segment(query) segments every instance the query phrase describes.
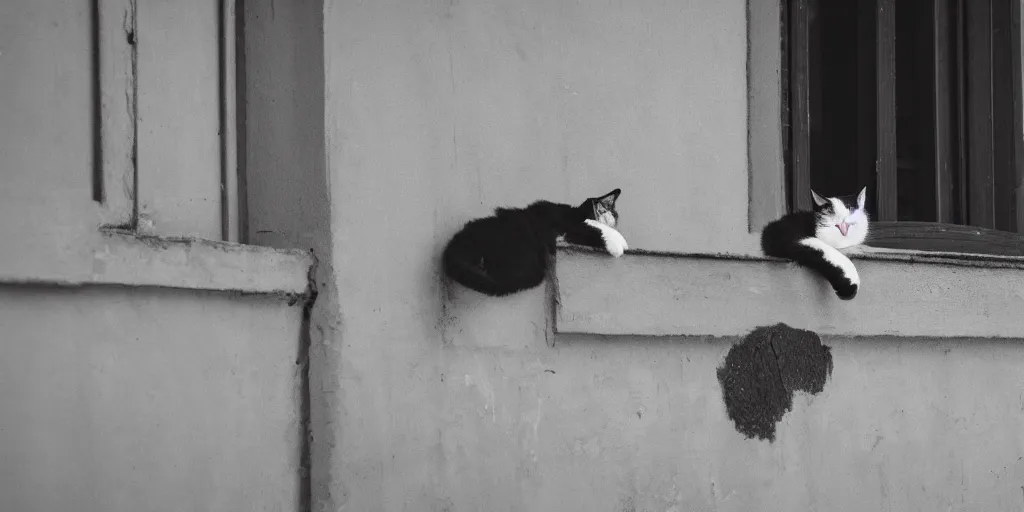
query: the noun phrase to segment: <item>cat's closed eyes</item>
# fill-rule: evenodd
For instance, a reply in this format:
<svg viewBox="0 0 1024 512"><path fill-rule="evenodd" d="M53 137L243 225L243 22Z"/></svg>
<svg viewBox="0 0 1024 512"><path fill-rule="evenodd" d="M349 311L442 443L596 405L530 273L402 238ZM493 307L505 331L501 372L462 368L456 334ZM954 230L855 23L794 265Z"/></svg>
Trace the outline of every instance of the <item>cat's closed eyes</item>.
<svg viewBox="0 0 1024 512"><path fill-rule="evenodd" d="M863 243L868 236L869 220L865 210L866 186L858 195L845 197L822 197L813 191L814 209L810 212L793 212L767 225L762 232L761 244L764 255L790 259L817 272L828 280L839 298L846 300L853 299L859 290L860 279L856 268L850 259L840 251L855 247Z"/></svg>
<svg viewBox="0 0 1024 512"><path fill-rule="evenodd" d="M497 208L493 216L473 220L467 223L447 244L442 257L444 269L447 275L464 286L488 295L501 296L532 288L543 282L548 264L548 256L554 254L558 238L564 236L567 242L605 249L617 258L628 248L625 240L615 228L619 217L614 205L622 190L616 189L604 196L588 199L578 206L542 201L535 202L525 208Z"/></svg>

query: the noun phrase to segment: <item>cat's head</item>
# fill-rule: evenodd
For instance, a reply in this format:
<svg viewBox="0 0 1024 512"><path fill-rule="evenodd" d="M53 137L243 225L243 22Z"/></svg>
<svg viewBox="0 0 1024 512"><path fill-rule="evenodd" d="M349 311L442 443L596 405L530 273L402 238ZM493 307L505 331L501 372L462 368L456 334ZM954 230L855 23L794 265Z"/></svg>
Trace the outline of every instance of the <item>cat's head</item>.
<svg viewBox="0 0 1024 512"><path fill-rule="evenodd" d="M615 208L615 203L622 190L617 188L609 193L599 197L589 198L576 208L583 214L586 219L591 219L611 227L616 227L619 216Z"/></svg>
<svg viewBox="0 0 1024 512"><path fill-rule="evenodd" d="M856 196L830 197L823 197L812 190L816 223L816 237L836 248L845 248L863 243L867 236L869 220L865 209L866 191L866 186Z"/></svg>

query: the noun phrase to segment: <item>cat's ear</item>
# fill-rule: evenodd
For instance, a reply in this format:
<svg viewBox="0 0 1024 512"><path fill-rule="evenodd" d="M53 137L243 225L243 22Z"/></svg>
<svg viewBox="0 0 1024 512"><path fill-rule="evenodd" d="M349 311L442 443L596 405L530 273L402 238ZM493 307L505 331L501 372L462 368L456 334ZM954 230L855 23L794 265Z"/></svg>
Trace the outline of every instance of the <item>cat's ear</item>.
<svg viewBox="0 0 1024 512"><path fill-rule="evenodd" d="M858 209L864 210L866 199L866 191L867 187L865 186L859 193L857 197L857 203Z"/></svg>
<svg viewBox="0 0 1024 512"><path fill-rule="evenodd" d="M822 207L830 203L826 198L825 198L816 193L815 191L811 190L812 196L814 201L817 206Z"/></svg>
<svg viewBox="0 0 1024 512"><path fill-rule="evenodd" d="M621 189L618 188L605 195L595 199L595 202L603 205L606 209L610 210L614 209L615 203L621 192Z"/></svg>

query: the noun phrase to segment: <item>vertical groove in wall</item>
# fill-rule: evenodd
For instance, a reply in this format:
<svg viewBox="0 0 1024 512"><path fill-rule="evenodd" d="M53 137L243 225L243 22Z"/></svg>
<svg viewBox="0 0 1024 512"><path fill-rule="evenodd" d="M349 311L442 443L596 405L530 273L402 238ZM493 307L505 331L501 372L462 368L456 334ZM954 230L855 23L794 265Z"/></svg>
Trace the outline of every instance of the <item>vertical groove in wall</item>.
<svg viewBox="0 0 1024 512"><path fill-rule="evenodd" d="M237 238L240 243L249 243L247 186L246 113L247 97L246 93L245 6L245 0L236 0L235 7L234 27L235 49L234 73L235 79L235 99L236 109L235 114L236 180L236 208L234 213L237 217Z"/></svg>
<svg viewBox="0 0 1024 512"><path fill-rule="evenodd" d="M92 138L92 194L93 200L100 203L104 202L104 181L102 126L101 51L101 38L100 7L99 0L90 0L91 68L91 96Z"/></svg>
<svg viewBox="0 0 1024 512"><path fill-rule="evenodd" d="M218 134L220 139L219 158L219 165L221 173L221 240L229 240L229 215L228 206L229 198L227 173L228 175L227 162L227 106L226 49L227 45L226 38L226 0L217 0L217 7L218 18L217 23L218 55L217 63L218 71Z"/></svg>
<svg viewBox="0 0 1024 512"><path fill-rule="evenodd" d="M239 170L237 162L239 150L236 140L238 129L236 118L238 110L237 97L237 74L235 61L237 53L237 38L235 32L236 2L232 0L218 0L218 74L219 78L218 97L219 114L218 119L218 131L220 139L220 148L219 160L221 188L221 238L226 241L239 242L240 230L238 226L238 180Z"/></svg>
<svg viewBox="0 0 1024 512"><path fill-rule="evenodd" d="M560 304L560 295L558 286L557 271L557 254L548 256L547 277L544 284L545 288L545 299L546 303L545 312L545 336L548 347L553 348L556 342L557 324L557 317Z"/></svg>
<svg viewBox="0 0 1024 512"><path fill-rule="evenodd" d="M312 342L312 314L318 295L318 289L316 281L316 274L319 262L314 251L310 250L314 260L308 272L308 293L303 308L298 351L298 356L296 362L299 368L299 444L298 507L299 512L309 512L312 507L312 481L311 477L312 453L311 398L311 376L310 353Z"/></svg>
<svg viewBox="0 0 1024 512"><path fill-rule="evenodd" d="M131 165L132 183L130 228L133 232L138 228L140 207L139 198L138 156L139 152L138 143L139 136L138 125L138 85L139 81L138 66L138 31L137 0L130 0L124 22L127 39L131 48L131 65L129 95L128 102L130 106L131 142Z"/></svg>

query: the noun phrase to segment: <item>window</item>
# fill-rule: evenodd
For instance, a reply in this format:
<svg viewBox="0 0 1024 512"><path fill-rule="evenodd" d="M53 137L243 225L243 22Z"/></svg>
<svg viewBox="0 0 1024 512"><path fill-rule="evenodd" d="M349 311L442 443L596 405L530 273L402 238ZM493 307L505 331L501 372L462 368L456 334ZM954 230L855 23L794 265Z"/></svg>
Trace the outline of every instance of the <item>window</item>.
<svg viewBox="0 0 1024 512"><path fill-rule="evenodd" d="M791 209L810 209L809 187L823 194L851 194L866 184L872 193L868 209L875 223L870 245L895 248L1014 255L1024 256L1024 189L1021 86L1021 34L1019 1L1011 0L869 0L846 2L813 0L784 1L783 60L783 114L787 190Z"/></svg>
<svg viewBox="0 0 1024 512"><path fill-rule="evenodd" d="M0 119L0 217L0 236L0 284L27 283L67 286L94 284L183 288L294 296L308 293L310 256L299 251L216 243L222 240L245 241L245 187L241 170L236 105L244 93L244 59L235 57L242 20L235 12L235 0L90 0L86 2L0 2ZM281 181L293 175L280 171L272 176ZM203 240L178 240L176 236Z"/></svg>

